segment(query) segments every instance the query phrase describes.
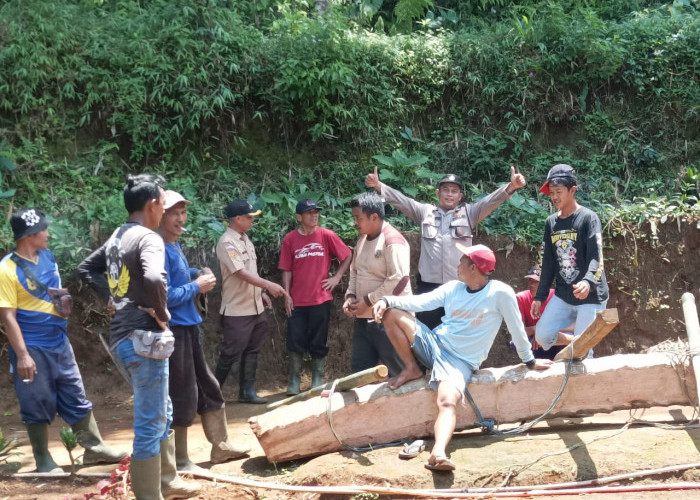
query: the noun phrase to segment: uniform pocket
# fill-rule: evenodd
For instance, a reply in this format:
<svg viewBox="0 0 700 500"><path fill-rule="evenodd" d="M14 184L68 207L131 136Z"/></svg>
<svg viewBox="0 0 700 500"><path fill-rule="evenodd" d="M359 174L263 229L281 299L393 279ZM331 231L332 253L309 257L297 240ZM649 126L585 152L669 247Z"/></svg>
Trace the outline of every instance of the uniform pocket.
<svg viewBox="0 0 700 500"><path fill-rule="evenodd" d="M471 241L472 235L472 231L467 218L465 217L461 217L459 218L455 218L451 221L450 226L450 231L453 239L467 240Z"/></svg>

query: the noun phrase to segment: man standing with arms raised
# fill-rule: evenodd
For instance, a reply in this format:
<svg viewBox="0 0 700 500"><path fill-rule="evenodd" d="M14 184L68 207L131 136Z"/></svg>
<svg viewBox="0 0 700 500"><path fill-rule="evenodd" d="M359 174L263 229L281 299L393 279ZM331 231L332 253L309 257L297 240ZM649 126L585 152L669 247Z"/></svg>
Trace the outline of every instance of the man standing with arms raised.
<svg viewBox="0 0 700 500"><path fill-rule="evenodd" d="M488 216L517 190L525 186L526 181L524 176L511 167L510 183L498 189L474 203L461 203L463 196L463 184L461 178L454 174L446 174L439 182L436 191L438 205L419 202L380 182L376 166L374 172L366 175L365 184L384 197L385 201L392 205L421 227L421 249L416 293L420 294L428 292L451 280L457 279L456 271L461 255L456 246L457 242L468 246L472 244L472 236L479 222ZM443 307L432 311L419 312L418 318L429 328L434 328L439 324L444 313Z"/></svg>

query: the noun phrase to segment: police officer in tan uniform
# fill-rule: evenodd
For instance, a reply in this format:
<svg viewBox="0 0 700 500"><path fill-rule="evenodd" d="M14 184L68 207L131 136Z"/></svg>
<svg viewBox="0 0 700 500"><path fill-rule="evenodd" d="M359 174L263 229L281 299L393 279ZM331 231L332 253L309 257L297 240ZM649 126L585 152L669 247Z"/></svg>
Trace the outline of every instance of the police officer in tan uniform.
<svg viewBox="0 0 700 500"><path fill-rule="evenodd" d="M384 197L385 201L395 207L410 219L421 226L421 248L416 294L426 293L449 281L457 279L456 271L462 254L456 247L457 242L471 246L473 233L477 225L513 194L516 190L525 186L526 181L524 176L511 166L510 183L498 189L474 203L461 203L463 196L463 184L461 178L454 174L446 174L439 182L436 191L438 205L418 202L411 198L381 182L375 166L374 172L366 175L365 184ZM441 309L419 313L418 318L431 329L439 325L445 310Z"/></svg>

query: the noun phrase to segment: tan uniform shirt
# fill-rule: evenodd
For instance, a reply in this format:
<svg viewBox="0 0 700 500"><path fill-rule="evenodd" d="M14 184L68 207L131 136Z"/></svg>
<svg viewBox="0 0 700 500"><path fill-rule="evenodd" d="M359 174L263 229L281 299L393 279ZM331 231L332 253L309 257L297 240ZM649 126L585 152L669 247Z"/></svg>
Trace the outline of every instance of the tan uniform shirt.
<svg viewBox="0 0 700 500"><path fill-rule="evenodd" d="M220 238L216 247L216 253L219 260L222 276L222 300L219 314L226 316L241 316L258 315L264 312L264 306L262 300L262 289L252 285L239 277L237 271L245 270L257 276L257 260L254 246L246 234L241 234L228 227L225 232Z"/></svg>
<svg viewBox="0 0 700 500"><path fill-rule="evenodd" d="M353 295L359 300L369 301L368 307L386 295L411 295L410 275L410 247L401 233L388 223L384 222L380 233L376 238L369 240L366 235L361 235L356 245L350 269L350 280L345 296ZM360 317L367 318L372 317L372 312L370 308L367 313Z"/></svg>
<svg viewBox="0 0 700 500"><path fill-rule="evenodd" d="M419 271L421 280L428 283L441 284L457 279L457 268L462 254L455 246L459 241L471 247L473 233L478 223L494 211L501 203L510 198L505 185L474 203L463 203L453 210L447 211L432 204L420 203L381 182L381 194L387 202L396 208L421 227L421 251L419 261Z"/></svg>

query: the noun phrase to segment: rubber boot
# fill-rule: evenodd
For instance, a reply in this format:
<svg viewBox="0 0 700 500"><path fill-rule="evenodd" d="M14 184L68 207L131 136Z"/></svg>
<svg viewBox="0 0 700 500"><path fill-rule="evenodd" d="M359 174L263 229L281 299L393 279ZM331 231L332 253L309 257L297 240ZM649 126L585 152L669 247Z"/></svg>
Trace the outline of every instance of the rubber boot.
<svg viewBox="0 0 700 500"><path fill-rule="evenodd" d="M246 445L233 443L229 441L226 416L224 407L223 409L216 410L202 414L201 417L202 426L207 439L212 445L210 460L212 464L216 464L239 458L246 455L250 451L250 447Z"/></svg>
<svg viewBox="0 0 700 500"><path fill-rule="evenodd" d="M129 466L129 470L131 482L131 488L134 495L137 500L162 500L160 479L161 473L161 456L157 455L148 459L137 459L131 458Z"/></svg>
<svg viewBox="0 0 700 500"><path fill-rule="evenodd" d="M160 487L162 496L164 500L189 498L198 494L201 490L201 485L196 482L189 482L184 480L177 474L175 458L175 443L173 430L170 431L167 439L161 441L160 448Z"/></svg>
<svg viewBox="0 0 700 500"><path fill-rule="evenodd" d="M188 453L188 427L180 426L173 427L175 444L175 455L176 465L178 472L200 473L207 472L206 470L193 463L190 459Z"/></svg>
<svg viewBox="0 0 700 500"><path fill-rule="evenodd" d="M71 426L76 436L78 442L85 450L82 461L84 465L103 463L118 463L129 454L126 452L120 452L107 447L102 439L92 411L86 417Z"/></svg>
<svg viewBox="0 0 700 500"><path fill-rule="evenodd" d="M241 375L239 398L239 402L255 404L263 404L267 403L267 398L259 397L256 393L254 386L256 375L258 353L250 353L242 360Z"/></svg>
<svg viewBox="0 0 700 500"><path fill-rule="evenodd" d="M290 351L289 350L288 355L289 384L286 393L287 396L291 396L299 394L300 390L300 373L302 362L302 353Z"/></svg>
<svg viewBox="0 0 700 500"><path fill-rule="evenodd" d="M235 362L235 358L229 358L222 356L220 356L216 366L214 375L219 383L220 387L223 387L224 383L230 372Z"/></svg>
<svg viewBox="0 0 700 500"><path fill-rule="evenodd" d="M48 449L48 424L25 424L38 472L62 473L64 472L54 461Z"/></svg>
<svg viewBox="0 0 700 500"><path fill-rule="evenodd" d="M311 388L319 386L323 384L323 378L325 366L325 357L321 358L312 358L312 377Z"/></svg>

